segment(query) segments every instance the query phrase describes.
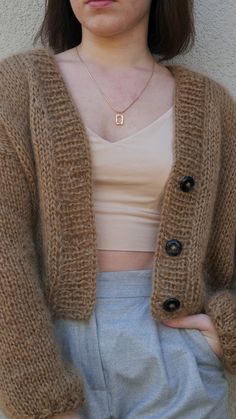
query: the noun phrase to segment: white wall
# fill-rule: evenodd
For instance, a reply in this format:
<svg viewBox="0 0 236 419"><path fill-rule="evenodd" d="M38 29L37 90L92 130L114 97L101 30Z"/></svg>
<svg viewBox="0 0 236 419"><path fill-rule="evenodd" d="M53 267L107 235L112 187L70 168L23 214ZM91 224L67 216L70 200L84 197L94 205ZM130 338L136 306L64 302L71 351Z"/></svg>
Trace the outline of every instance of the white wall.
<svg viewBox="0 0 236 419"><path fill-rule="evenodd" d="M182 63L191 68L199 71L210 76L223 84L231 90L232 94L236 100L236 0L195 0L196 43L194 48L187 54L171 61L177 63ZM25 50L32 47L32 40L38 29L43 16L45 0L21 0L20 2L16 0L1 0L0 23L0 59L18 51ZM236 417L236 377L228 377L230 384L230 409L232 419Z"/></svg>
<svg viewBox="0 0 236 419"><path fill-rule="evenodd" d="M195 47L185 56L179 57L173 61L185 64L192 68L202 72L212 77L220 82L230 89L236 99L236 0L195 0L195 13L196 35L196 40Z"/></svg>

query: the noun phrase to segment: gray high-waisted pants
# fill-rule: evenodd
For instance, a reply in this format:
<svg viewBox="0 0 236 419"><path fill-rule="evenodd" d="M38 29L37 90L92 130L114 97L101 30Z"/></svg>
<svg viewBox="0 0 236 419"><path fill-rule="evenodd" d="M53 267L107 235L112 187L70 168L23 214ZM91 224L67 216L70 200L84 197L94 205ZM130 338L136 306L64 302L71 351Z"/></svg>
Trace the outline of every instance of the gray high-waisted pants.
<svg viewBox="0 0 236 419"><path fill-rule="evenodd" d="M88 321L77 321L61 319L55 320L55 336L62 350L63 356L73 364L74 368L78 368L83 378L86 401L83 408L77 411L82 419L201 419L225 419L229 417L227 411L228 386L221 361L213 351L202 333L196 329L171 328L152 318L149 306L152 283L152 269L127 271L103 272L97 273L97 296L95 310Z"/></svg>

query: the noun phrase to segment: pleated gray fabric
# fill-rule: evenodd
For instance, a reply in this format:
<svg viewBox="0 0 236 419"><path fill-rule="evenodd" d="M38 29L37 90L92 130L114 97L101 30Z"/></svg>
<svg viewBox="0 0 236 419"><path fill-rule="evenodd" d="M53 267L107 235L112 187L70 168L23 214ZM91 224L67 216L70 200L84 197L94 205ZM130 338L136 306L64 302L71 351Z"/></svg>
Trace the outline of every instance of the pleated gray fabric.
<svg viewBox="0 0 236 419"><path fill-rule="evenodd" d="M54 321L55 335L62 350L63 356L75 366L81 373L85 387L86 403L78 412L82 419L194 419L228 419L228 384L221 361L213 351L204 336L199 330L171 328L152 318L149 303L152 285L150 269L130 271L106 272L97 272L97 287L96 306L89 321L81 321L58 319Z"/></svg>

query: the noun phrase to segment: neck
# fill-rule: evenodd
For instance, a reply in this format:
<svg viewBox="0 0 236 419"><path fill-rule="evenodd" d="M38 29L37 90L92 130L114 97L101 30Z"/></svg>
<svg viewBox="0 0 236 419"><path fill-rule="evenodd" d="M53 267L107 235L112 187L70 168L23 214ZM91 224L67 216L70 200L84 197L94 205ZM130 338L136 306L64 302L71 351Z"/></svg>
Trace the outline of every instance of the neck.
<svg viewBox="0 0 236 419"><path fill-rule="evenodd" d="M111 70L116 69L128 69L136 67L149 70L151 61L152 63L153 58L146 42L146 34L139 32L138 34L131 31L127 34L119 34L119 36L104 37L95 35L83 28L82 41L78 47L78 50L82 57L89 63L99 65L105 69Z"/></svg>

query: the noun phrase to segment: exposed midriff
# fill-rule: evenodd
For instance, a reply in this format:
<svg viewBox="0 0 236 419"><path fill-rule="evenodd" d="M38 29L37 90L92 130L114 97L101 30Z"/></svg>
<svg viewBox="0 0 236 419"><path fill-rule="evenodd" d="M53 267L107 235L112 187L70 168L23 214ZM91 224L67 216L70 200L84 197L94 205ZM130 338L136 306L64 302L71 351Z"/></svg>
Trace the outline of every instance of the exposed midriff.
<svg viewBox="0 0 236 419"><path fill-rule="evenodd" d="M99 271L113 271L128 270L151 269L153 264L153 260L154 252L134 251L119 251L101 250L97 250L97 254L98 268Z"/></svg>

